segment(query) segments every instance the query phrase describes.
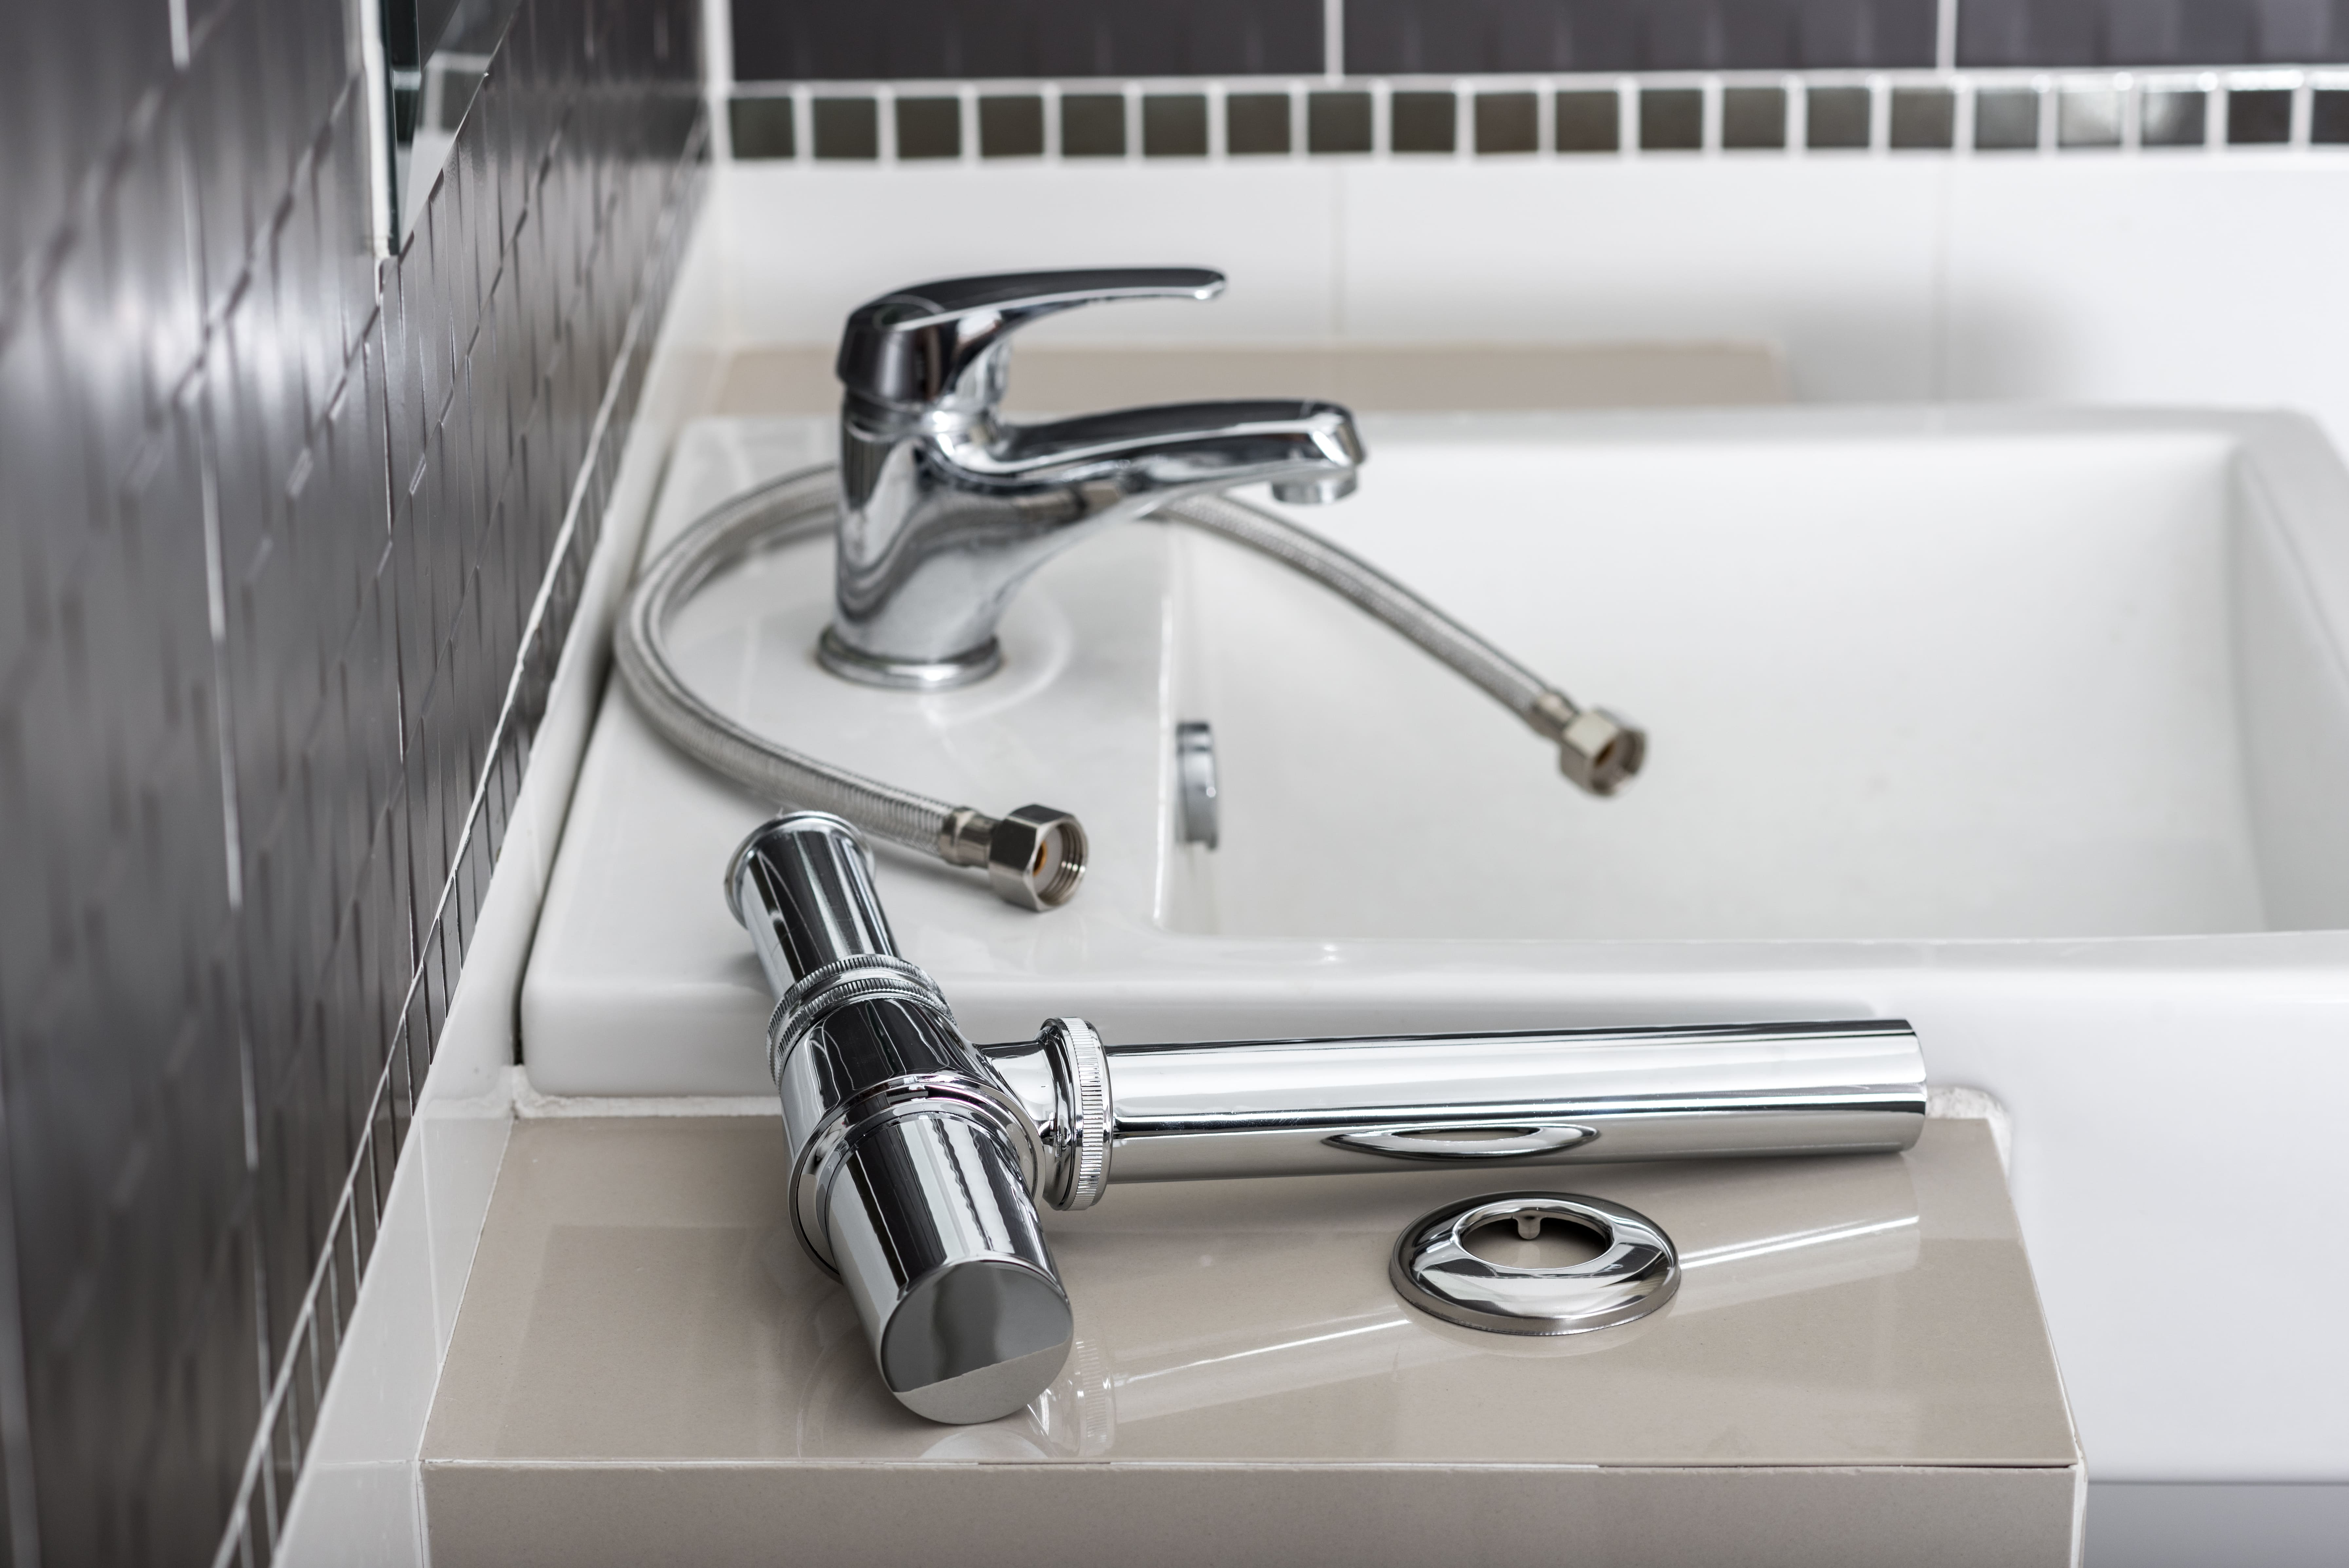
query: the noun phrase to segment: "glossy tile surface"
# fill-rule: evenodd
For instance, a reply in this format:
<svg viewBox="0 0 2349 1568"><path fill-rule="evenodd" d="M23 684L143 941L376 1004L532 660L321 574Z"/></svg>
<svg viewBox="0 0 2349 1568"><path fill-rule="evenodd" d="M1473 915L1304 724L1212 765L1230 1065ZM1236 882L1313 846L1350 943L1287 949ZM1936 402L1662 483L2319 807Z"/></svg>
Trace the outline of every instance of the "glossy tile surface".
<svg viewBox="0 0 2349 1568"><path fill-rule="evenodd" d="M496 1476L514 1478L516 1508L540 1507L563 1472L702 1477L644 1491L634 1528L655 1530L665 1507L825 1509L826 1478L879 1464L913 1467L902 1495L917 1505L974 1464L1194 1476L1200 1466L1237 1479L1265 1467L1700 1469L1970 1470L2061 1482L2048 1528L2067 1542L2074 1438L1986 1125L1937 1120L1909 1156L1581 1168L1558 1181L1527 1171L1116 1187L1096 1210L1046 1222L1078 1315L1078 1347L1057 1384L1022 1415L978 1428L936 1427L902 1410L882 1388L846 1295L804 1258L788 1229L781 1129L764 1117L524 1121L516 1127L426 1438L427 1503L437 1561L466 1561L498 1512ZM1402 1225L1446 1199L1510 1187L1568 1185L1636 1207L1674 1235L1687 1273L1678 1299L1643 1323L1560 1340L1522 1340L1453 1328L1403 1307L1385 1281L1386 1252ZM706 1492L710 1467L746 1479L741 1495Z"/></svg>
<svg viewBox="0 0 2349 1568"><path fill-rule="evenodd" d="M267 1563L277 1548L358 1291L383 1234L386 1198L533 749L700 180L698 8L685 0L519 1L493 69L402 253L379 254L378 85L362 54L375 10L278 0L99 4L12 8L0 91L0 1540L18 1563Z"/></svg>
<svg viewBox="0 0 2349 1568"><path fill-rule="evenodd" d="M882 1389L845 1295L801 1253L787 1225L781 1137L765 1118L527 1121L516 1127L427 1439L427 1460L1128 1460L1577 1464L2072 1464L2073 1440L2024 1258L1982 1124L1936 1121L1911 1155L1828 1160L1119 1187L1095 1210L1047 1221L1079 1317L1079 1346L1060 1382L1025 1415L978 1428L941 1428L906 1414ZM1506 1187L1565 1185L1627 1203L1663 1223L1682 1251L1686 1281L1676 1302L1640 1325L1557 1340L1521 1340L1451 1328L1403 1307L1385 1280L1386 1252L1402 1225L1444 1200Z"/></svg>

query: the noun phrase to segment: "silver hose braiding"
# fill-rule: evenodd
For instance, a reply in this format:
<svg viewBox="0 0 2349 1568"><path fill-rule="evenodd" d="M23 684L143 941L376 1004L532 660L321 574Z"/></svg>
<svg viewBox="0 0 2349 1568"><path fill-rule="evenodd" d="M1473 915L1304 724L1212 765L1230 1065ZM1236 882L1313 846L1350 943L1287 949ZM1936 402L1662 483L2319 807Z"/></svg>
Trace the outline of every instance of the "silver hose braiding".
<svg viewBox="0 0 2349 1568"><path fill-rule="evenodd" d="M839 815L867 833L901 847L936 856L940 836L957 807L835 767L747 729L708 705L678 676L667 655L666 630L673 613L712 576L753 552L821 534L833 525L836 490L833 470L828 467L798 472L747 491L694 524L649 564L626 606L616 634L615 663L641 711L664 738L693 758L766 799Z"/></svg>
<svg viewBox="0 0 2349 1568"><path fill-rule="evenodd" d="M678 675L667 655L665 632L674 613L713 576L752 553L817 536L831 527L835 515L836 471L829 466L796 472L744 492L690 526L647 565L625 607L616 635L615 660L623 682L654 729L688 756L768 799L838 815L876 839L963 867L985 868L999 897L1032 910L1056 906L1074 895L1088 853L1081 827L1068 814L1030 805L999 819L855 774L780 744L735 723L696 695ZM1175 501L1150 515L1197 528L1254 549L1323 585L1384 623L1503 704L1537 732L1559 744L1562 770L1594 793L1608 794L1639 769L1646 740L1641 731L1601 709L1586 709L1395 581L1338 546L1284 519L1217 495ZM1042 860L1033 851L1048 833L1057 853Z"/></svg>
<svg viewBox="0 0 2349 1568"><path fill-rule="evenodd" d="M1552 690L1545 681L1401 584L1338 545L1280 517L1220 496L1188 497L1152 515L1179 521L1247 546L1314 580L1384 623L1531 724L1536 704Z"/></svg>
<svg viewBox="0 0 2349 1568"><path fill-rule="evenodd" d="M1401 584L1345 550L1287 519L1212 494L1183 500L1154 513L1252 548L1331 590L1385 624L1499 701L1537 733L1557 746L1560 771L1578 786L1597 796L1611 796L1640 770L1646 755L1647 737L1640 727L1605 708L1586 708Z"/></svg>

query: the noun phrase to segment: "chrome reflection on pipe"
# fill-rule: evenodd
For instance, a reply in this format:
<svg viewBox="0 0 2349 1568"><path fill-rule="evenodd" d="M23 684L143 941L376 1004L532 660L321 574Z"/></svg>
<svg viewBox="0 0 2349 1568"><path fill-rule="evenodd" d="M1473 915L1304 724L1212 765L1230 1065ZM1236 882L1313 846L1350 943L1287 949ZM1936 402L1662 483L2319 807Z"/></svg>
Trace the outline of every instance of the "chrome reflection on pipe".
<svg viewBox="0 0 2349 1568"><path fill-rule="evenodd" d="M1902 1022L1868 1022L1466 1034L1108 1047L1082 1019L1049 1019L1036 1041L980 1049L967 1042L928 975L897 955L860 837L840 818L805 811L776 818L752 832L730 862L725 889L779 1000L768 1027L769 1055L792 1158L792 1217L802 1244L849 1287L887 1386L908 1408L942 1422L987 1421L1017 1410L1050 1385L1068 1355L1073 1319L1036 1216L1036 1199L1066 1210L1091 1207L1111 1182L1462 1167L1499 1168L1590 1161L1900 1150L1914 1144L1925 1118L1925 1072L1914 1033Z"/></svg>
<svg viewBox="0 0 2349 1568"><path fill-rule="evenodd" d="M1103 1141L1101 1177L1059 1207L1084 1207L1106 1182L1316 1174L1475 1164L1503 1168L1617 1161L1891 1151L1912 1147L1924 1125L1925 1068L1913 1030L1898 1021L1459 1034L1105 1047L1082 1020L1057 1019L1031 1044L980 1047L1028 1109L1050 1150ZM1082 1056L1084 1074L1106 1081L1110 1123L1098 1130L1068 1115L1073 1099L1062 1075Z"/></svg>
<svg viewBox="0 0 2349 1568"><path fill-rule="evenodd" d="M738 850L726 878L729 899L780 999L769 1028L770 1056L792 1157L793 1220L802 1244L849 1288L885 1383L902 1403L934 1420L961 1423L995 1419L1020 1408L1051 1382L1067 1357L1073 1321L1031 1202L1041 1152L1035 1127L958 1030L944 1000L924 972L901 959L872 885L864 845L841 819L803 812L767 822Z"/></svg>

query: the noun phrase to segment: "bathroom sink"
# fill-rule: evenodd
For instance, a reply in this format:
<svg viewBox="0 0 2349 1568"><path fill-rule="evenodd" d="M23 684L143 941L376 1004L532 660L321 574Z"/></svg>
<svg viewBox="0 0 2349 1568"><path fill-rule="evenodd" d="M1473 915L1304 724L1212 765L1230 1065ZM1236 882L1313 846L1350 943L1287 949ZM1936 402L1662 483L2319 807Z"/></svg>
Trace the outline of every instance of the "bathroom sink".
<svg viewBox="0 0 2349 1568"><path fill-rule="evenodd" d="M2349 841L2277 799L2285 737L2343 722L2259 624L2292 606L2291 546L2247 493L2229 436L2205 428L1777 438L1767 424L1692 445L1664 430L1556 440L1483 421L1473 432L1425 425L1388 436L1358 499L1315 521L1574 694L1633 715L1652 732L1649 769L1617 799L1592 802L1561 788L1540 748L1412 647L1342 603L1300 593L1287 572L1204 537L1178 540L1175 706L1215 727L1222 785L1222 851L1178 858L1165 915L1174 928L1268 937L1651 939L2051 938L2170 935L2349 924Z"/></svg>
<svg viewBox="0 0 2349 1568"><path fill-rule="evenodd" d="M883 693L835 680L812 657L832 591L827 543L778 551L708 588L672 628L671 653L696 686L740 719L859 771L994 813L1034 800L1077 812L1092 840L1092 871L1072 904L1041 916L1000 904L970 875L885 852L878 873L901 949L934 975L974 1039L1028 1038L1046 1015L1086 1016L1112 1041L1888 1016L1914 1022L1936 1081L1990 1090L2013 1114L2014 1195L2092 1472L2097 1480L2349 1479L2349 1354L2330 1321L2349 1284L2334 1207L2349 1178L2336 1113L2349 1081L2349 476L2310 423L2285 414L1764 410L1731 414L1362 418L1371 460L1352 500L1295 515L1404 581L1575 696L1636 717L1651 735L1647 770L1614 799L1589 799L1558 778L1552 750L1475 690L1340 601L1236 546L1175 526L1126 525L1047 565L1006 614L1002 674L943 694ZM771 999L719 891L727 853L771 809L667 750L614 685L585 761L523 990L523 1053L534 1089L550 1096L719 1097L771 1106L761 1032ZM649 549L748 484L829 458L826 421L703 420L674 452ZM1220 847L1180 843L1172 731L1178 719L1212 725L1222 789ZM2172 1288L2181 1248L2261 1261L2232 1316Z"/></svg>

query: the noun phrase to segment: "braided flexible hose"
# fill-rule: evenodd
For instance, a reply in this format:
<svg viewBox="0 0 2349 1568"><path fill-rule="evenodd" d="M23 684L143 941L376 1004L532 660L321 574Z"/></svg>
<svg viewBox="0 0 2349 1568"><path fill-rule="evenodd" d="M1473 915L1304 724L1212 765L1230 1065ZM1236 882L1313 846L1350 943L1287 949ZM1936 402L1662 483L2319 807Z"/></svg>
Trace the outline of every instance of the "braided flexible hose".
<svg viewBox="0 0 2349 1568"><path fill-rule="evenodd" d="M1247 546L1317 582L1382 622L1462 676L1531 725L1536 704L1552 690L1541 678L1382 573L1332 542L1278 515L1216 495L1189 497L1151 515L1186 524Z"/></svg>
<svg viewBox="0 0 2349 1568"><path fill-rule="evenodd" d="M616 638L615 658L624 681L649 722L672 744L712 770L771 799L840 816L868 834L901 847L933 854L957 808L943 801L858 775L795 750L739 725L705 702L678 676L667 656L666 627L677 610L713 576L753 552L821 534L833 522L836 492L832 469L799 472L742 493L694 524L649 564L628 599Z"/></svg>
<svg viewBox="0 0 2349 1568"><path fill-rule="evenodd" d="M999 896L1037 910L1066 902L1084 872L1085 840L1073 817L1028 806L999 819L857 775L751 731L716 710L681 680L667 655L669 619L713 576L752 553L822 534L834 522L835 470L826 466L793 473L742 493L691 525L647 566L626 604L616 636L615 658L624 684L653 727L688 756L771 800L835 814L875 838L963 867L986 867ZM1498 701L1560 749L1561 770L1593 794L1609 795L1641 766L1644 733L1602 709L1582 709L1530 671L1365 562L1287 519L1215 495L1174 501L1151 514L1247 545L1331 590L1390 626ZM1048 833L1057 856L1040 877L1033 872Z"/></svg>

